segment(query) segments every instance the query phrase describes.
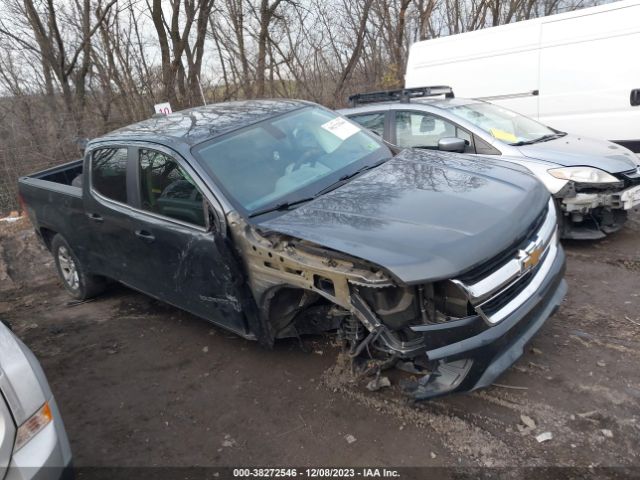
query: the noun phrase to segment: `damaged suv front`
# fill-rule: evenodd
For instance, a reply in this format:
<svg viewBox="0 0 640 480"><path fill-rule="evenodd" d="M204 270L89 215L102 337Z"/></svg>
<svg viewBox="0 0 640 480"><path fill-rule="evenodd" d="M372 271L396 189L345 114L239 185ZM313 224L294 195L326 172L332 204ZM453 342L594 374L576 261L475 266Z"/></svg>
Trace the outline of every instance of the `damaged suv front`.
<svg viewBox="0 0 640 480"><path fill-rule="evenodd" d="M370 133L324 109L310 106L257 125L240 134L201 147L193 154L231 200L226 219L232 241L245 270L247 284L255 301L257 318L251 337L271 345L276 339L335 330L348 343L350 356L376 358L380 367L396 366L420 379L405 386L412 397L419 400L457 391L468 391L489 385L523 353L524 346L561 303L566 291L564 276L565 256L558 242L556 208L544 186L531 175L466 156L406 149L397 156ZM250 144L264 160L243 171L243 186L235 188L233 166L219 160Z"/></svg>

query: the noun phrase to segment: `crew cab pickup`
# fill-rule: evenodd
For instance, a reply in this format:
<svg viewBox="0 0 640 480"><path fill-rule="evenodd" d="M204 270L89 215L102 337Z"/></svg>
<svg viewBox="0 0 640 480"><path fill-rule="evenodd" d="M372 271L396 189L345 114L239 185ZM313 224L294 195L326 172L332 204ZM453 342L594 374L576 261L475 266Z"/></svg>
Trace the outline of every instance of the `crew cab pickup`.
<svg viewBox="0 0 640 480"><path fill-rule="evenodd" d="M557 238L556 211L547 190L531 174L461 154L414 150L393 151L375 135L334 112L309 102L286 100L255 100L211 105L157 117L109 133L88 143L84 159L19 179L19 193L37 233L51 251L64 286L74 298L83 299L101 292L106 279L113 279L270 347L278 338L338 330L353 357L369 355L389 365L399 362L421 376L405 388L417 400L457 391L467 391L489 385L522 354L524 346L559 305L566 292L564 275L565 257Z"/></svg>

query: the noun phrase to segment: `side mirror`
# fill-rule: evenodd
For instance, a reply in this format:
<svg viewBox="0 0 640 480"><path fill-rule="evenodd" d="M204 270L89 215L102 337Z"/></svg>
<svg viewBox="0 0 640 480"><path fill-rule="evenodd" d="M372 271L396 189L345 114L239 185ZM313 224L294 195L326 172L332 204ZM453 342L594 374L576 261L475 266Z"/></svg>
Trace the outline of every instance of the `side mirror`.
<svg viewBox="0 0 640 480"><path fill-rule="evenodd" d="M84 151L86 148L88 144L89 140L89 138L85 138L83 137L81 138L79 137L74 140L74 141L78 147Z"/></svg>
<svg viewBox="0 0 640 480"><path fill-rule="evenodd" d="M438 145L438 149L442 151L464 153L466 146L466 140L455 137L447 137L439 140Z"/></svg>

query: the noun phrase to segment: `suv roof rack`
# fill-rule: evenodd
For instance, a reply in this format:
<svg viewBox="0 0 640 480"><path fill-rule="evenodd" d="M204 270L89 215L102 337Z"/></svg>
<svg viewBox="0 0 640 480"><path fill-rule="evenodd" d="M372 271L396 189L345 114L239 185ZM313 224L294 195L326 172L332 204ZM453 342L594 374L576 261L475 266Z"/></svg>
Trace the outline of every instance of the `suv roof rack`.
<svg viewBox="0 0 640 480"><path fill-rule="evenodd" d="M412 98L426 97L443 95L447 98L454 98L454 94L452 88L448 86L429 86L423 87L404 89L389 90L355 94L348 97L349 104L354 107L359 104L374 103L392 101L397 101L409 103Z"/></svg>

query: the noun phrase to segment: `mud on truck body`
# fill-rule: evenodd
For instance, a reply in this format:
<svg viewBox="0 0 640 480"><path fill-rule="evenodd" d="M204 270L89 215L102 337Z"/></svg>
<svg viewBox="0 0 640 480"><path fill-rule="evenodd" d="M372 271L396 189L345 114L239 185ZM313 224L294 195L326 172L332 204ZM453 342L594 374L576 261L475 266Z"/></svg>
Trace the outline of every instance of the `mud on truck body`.
<svg viewBox="0 0 640 480"><path fill-rule="evenodd" d="M110 278L269 346L279 339L336 330L353 357L372 356L386 366L400 365L420 375L405 388L415 400L488 386L522 354L525 345L559 305L566 292L564 252L558 242L556 210L544 186L528 173L465 155L413 150L393 151L374 135L331 111L306 101L252 101L210 105L147 120L90 141L84 159L20 179L20 196L37 232L52 252L65 288L79 300L99 293Z"/></svg>

